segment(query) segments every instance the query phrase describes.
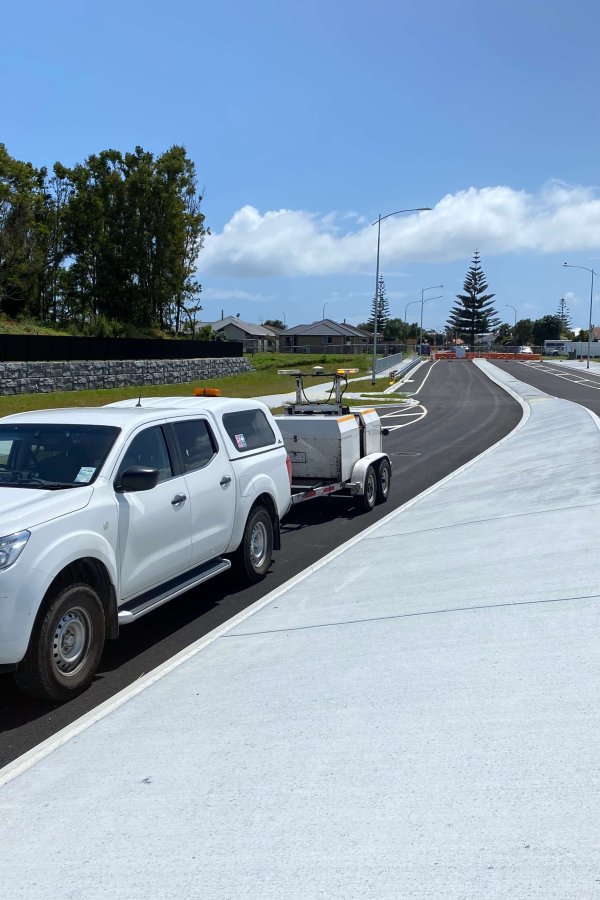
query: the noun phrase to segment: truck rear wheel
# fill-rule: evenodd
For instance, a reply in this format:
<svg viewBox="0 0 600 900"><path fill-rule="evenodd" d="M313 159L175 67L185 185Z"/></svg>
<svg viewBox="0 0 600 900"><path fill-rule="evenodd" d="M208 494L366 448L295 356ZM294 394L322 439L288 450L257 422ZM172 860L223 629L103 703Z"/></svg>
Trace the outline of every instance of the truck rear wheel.
<svg viewBox="0 0 600 900"><path fill-rule="evenodd" d="M26 656L17 668L15 679L20 689L30 696L57 701L69 699L86 688L91 682L98 667L103 650L105 635L105 619L101 601L96 591L87 583L70 584L58 591L50 600L45 611L34 627Z"/></svg>
<svg viewBox="0 0 600 900"><path fill-rule="evenodd" d="M360 498L363 511L368 512L374 508L377 494L377 479L374 467L373 466L369 466L366 472L364 486L364 492Z"/></svg>
<svg viewBox="0 0 600 900"><path fill-rule="evenodd" d="M379 466L377 474L377 485L376 502L379 504L387 501L389 495L391 483L391 466L387 459L383 459Z"/></svg>
<svg viewBox="0 0 600 900"><path fill-rule="evenodd" d="M246 524L241 544L232 559L233 565L242 580L251 584L257 583L265 577L272 560L274 531L272 520L267 510L261 506L257 506L250 514Z"/></svg>

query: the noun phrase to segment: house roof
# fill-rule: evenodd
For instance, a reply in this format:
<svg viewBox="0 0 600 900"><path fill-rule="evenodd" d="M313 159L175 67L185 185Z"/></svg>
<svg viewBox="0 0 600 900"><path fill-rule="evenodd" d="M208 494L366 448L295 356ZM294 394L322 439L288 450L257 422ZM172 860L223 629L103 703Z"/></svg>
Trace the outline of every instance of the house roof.
<svg viewBox="0 0 600 900"><path fill-rule="evenodd" d="M210 323L213 331L217 332L222 330L229 325L234 325L251 337L263 337L272 338L274 335L274 331L267 327L254 323L248 323L240 319L236 316L228 316L220 320Z"/></svg>
<svg viewBox="0 0 600 900"><path fill-rule="evenodd" d="M282 333L286 336L297 335L310 336L308 335L319 336L357 337L368 339L372 338L371 333L345 323L338 323L329 319L319 321L308 324L301 324L288 329Z"/></svg>

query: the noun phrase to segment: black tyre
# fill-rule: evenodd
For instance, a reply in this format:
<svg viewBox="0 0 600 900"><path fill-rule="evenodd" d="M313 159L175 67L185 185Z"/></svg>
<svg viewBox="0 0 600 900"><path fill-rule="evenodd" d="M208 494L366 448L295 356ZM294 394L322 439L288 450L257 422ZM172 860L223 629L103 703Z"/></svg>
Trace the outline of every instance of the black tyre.
<svg viewBox="0 0 600 900"><path fill-rule="evenodd" d="M101 601L96 591L89 584L77 583L60 589L50 600L34 626L27 653L15 674L16 683L22 691L30 696L53 700L66 700L84 690L91 682L99 664L103 650L105 637L105 619Z"/></svg>
<svg viewBox="0 0 600 900"><path fill-rule="evenodd" d="M369 466L366 473L365 480L364 492L360 497L362 510L366 512L371 511L375 505L377 493L377 477L373 466Z"/></svg>
<svg viewBox="0 0 600 900"><path fill-rule="evenodd" d="M260 505L252 511L247 521L241 543L238 549L232 557L235 573L243 582L252 584L257 583L264 578L272 561L273 545L273 523L267 510Z"/></svg>
<svg viewBox="0 0 600 900"><path fill-rule="evenodd" d="M376 502L379 504L386 502L389 495L391 483L391 467L389 461L384 459L380 464L377 474L377 483Z"/></svg>

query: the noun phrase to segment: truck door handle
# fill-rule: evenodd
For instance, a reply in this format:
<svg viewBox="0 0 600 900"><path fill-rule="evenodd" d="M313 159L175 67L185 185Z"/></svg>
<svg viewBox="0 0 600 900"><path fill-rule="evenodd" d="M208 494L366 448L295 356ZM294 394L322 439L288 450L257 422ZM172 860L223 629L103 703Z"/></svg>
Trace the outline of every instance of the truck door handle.
<svg viewBox="0 0 600 900"><path fill-rule="evenodd" d="M221 479L220 481L220 485L224 486L229 484L231 482L232 478L228 475L224 475Z"/></svg>
<svg viewBox="0 0 600 900"><path fill-rule="evenodd" d="M171 504L175 506L176 505L183 503L187 498L187 496L183 494L176 494L171 501Z"/></svg>

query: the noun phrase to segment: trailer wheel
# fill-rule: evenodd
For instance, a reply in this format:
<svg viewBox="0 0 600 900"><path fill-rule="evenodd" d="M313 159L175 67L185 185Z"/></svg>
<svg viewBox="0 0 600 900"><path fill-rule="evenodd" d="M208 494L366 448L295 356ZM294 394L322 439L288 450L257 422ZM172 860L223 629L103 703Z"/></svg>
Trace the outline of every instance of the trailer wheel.
<svg viewBox="0 0 600 900"><path fill-rule="evenodd" d="M257 506L251 513L248 518L241 543L238 549L232 556L233 565L240 577L245 583L254 584L262 580L265 576L271 563L273 550L274 536L273 522L267 510L262 506Z"/></svg>
<svg viewBox="0 0 600 900"><path fill-rule="evenodd" d="M377 494L377 477L373 466L369 466L365 475L364 492L361 496L361 504L363 512L369 512L374 508Z"/></svg>
<svg viewBox="0 0 600 900"><path fill-rule="evenodd" d="M26 656L17 668L15 679L19 688L25 693L31 696L57 701L69 699L84 690L92 681L103 651L105 634L105 619L101 601L96 591L89 584L75 583L67 586L52 596L44 613L34 628Z"/></svg>
<svg viewBox="0 0 600 900"><path fill-rule="evenodd" d="M391 467L389 462L384 459L380 464L377 475L377 486L376 501L378 504L386 502L389 495L391 483Z"/></svg>

